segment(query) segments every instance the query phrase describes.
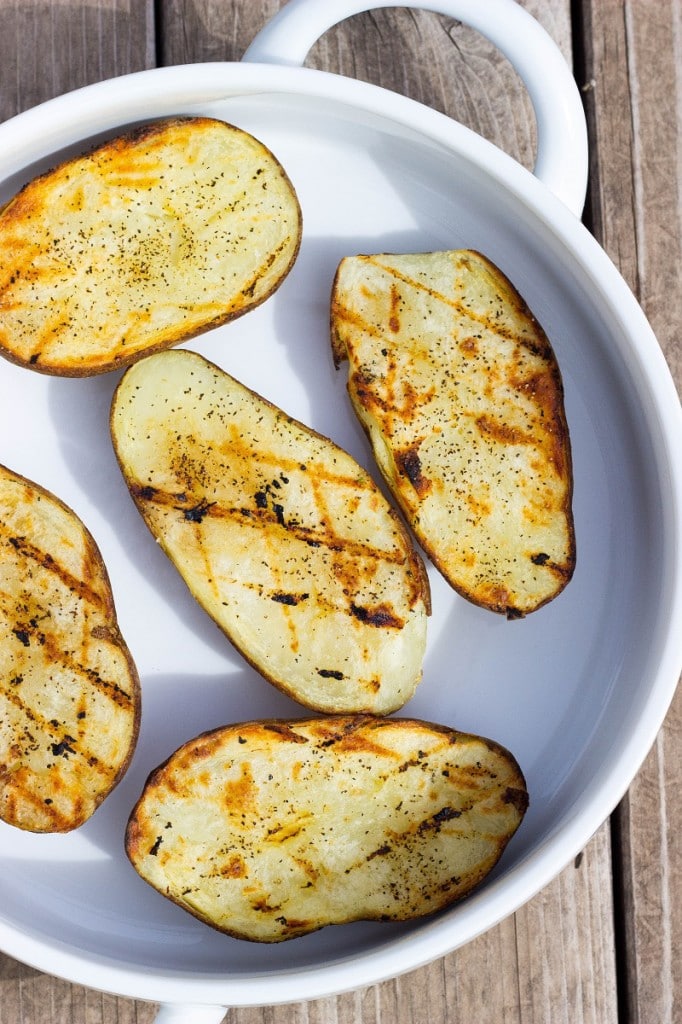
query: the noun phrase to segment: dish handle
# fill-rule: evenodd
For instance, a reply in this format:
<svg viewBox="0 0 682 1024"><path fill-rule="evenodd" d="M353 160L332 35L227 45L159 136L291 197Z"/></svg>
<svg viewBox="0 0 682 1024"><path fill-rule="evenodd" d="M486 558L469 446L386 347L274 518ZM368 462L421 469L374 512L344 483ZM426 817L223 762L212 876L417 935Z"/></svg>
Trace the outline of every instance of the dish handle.
<svg viewBox="0 0 682 1024"><path fill-rule="evenodd" d="M456 18L487 37L509 60L522 79L531 99L537 123L537 151L534 174L579 218L585 201L588 169L587 129L581 98L576 82L558 46L537 20L514 0L419 0L290 0L256 36L242 58L246 61L301 66L312 46L329 28L348 17L374 8L389 7L424 8Z"/></svg>

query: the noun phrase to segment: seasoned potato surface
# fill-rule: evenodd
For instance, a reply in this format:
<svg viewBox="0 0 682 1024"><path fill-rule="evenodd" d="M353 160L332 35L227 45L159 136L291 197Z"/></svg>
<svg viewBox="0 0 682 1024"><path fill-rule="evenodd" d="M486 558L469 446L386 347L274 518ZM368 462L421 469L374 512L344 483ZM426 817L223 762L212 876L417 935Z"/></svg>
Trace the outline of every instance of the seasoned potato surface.
<svg viewBox="0 0 682 1024"><path fill-rule="evenodd" d="M65 832L83 824L116 784L129 763L138 736L140 690L136 668L118 629L107 571L95 542L73 511L44 489L0 465L0 818L12 825L35 832Z"/></svg>
<svg viewBox="0 0 682 1024"><path fill-rule="evenodd" d="M295 191L280 163L261 142L234 126L204 116L163 120L127 132L31 181L0 213L0 354L35 371L80 377L127 365L147 352L165 348L240 315L262 302L277 288L295 261L300 242L301 214Z"/></svg>
<svg viewBox="0 0 682 1024"><path fill-rule="evenodd" d="M127 853L139 874L161 893L211 926L245 939L275 943L327 926L360 919L403 920L435 912L465 895L490 872L523 818L528 800L524 779L512 755L494 742L421 721L341 715L318 720L249 722L217 729L185 744L151 775L129 821L126 838Z"/></svg>
<svg viewBox="0 0 682 1024"><path fill-rule="evenodd" d="M195 597L247 659L270 681L307 707L326 712L361 711L385 713L400 707L412 694L421 677L430 594L423 564L413 548L408 532L368 474L345 451L290 417L196 353L175 349L149 357L127 370L115 394L110 421L114 446L130 492L151 531L176 566Z"/></svg>
<svg viewBox="0 0 682 1024"><path fill-rule="evenodd" d="M420 254L354 256L342 260L334 282L331 317L333 353L337 364L349 360L349 394L357 414L370 439L378 465L421 544L450 584L471 601L512 618L523 616L554 598L570 580L575 564L571 454L559 368L546 335L512 285L496 267L475 251L462 250Z"/></svg>

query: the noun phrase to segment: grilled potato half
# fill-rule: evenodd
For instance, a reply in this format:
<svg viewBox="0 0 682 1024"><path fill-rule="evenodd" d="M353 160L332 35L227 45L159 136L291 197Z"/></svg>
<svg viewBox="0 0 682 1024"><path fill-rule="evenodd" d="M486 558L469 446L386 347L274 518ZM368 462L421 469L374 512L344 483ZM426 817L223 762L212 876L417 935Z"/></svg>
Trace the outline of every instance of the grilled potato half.
<svg viewBox="0 0 682 1024"><path fill-rule="evenodd" d="M450 584L470 601L511 618L524 616L554 598L570 580L575 566L575 542L572 512L572 462L560 372L549 340L521 297L499 269L475 251L459 250L418 254L353 256L342 260L334 282L331 307L332 348L337 368L345 358L349 361L348 391L356 412L369 437L379 467L421 545Z"/></svg>
<svg viewBox="0 0 682 1024"><path fill-rule="evenodd" d="M193 595L250 663L266 678L303 705L321 711L392 712L412 695L421 675L430 597L424 567L402 522L367 473L345 451L287 415L196 353L175 349L143 359L125 373L114 396L111 419L113 446L133 498L151 531L184 578Z"/></svg>
<svg viewBox="0 0 682 1024"><path fill-rule="evenodd" d="M87 376L129 364L146 352L163 349L243 314L266 299L280 284L297 258L301 234L301 213L295 190L279 162L262 143L244 131L214 118L190 117L163 120L125 133L31 181L0 213L0 354L26 367L54 375Z"/></svg>
<svg viewBox="0 0 682 1024"><path fill-rule="evenodd" d="M139 733L140 687L135 666L118 628L108 575L95 541L75 513L49 492L0 465L0 818L11 825L33 832L67 832L84 823L121 778L129 763Z"/></svg>
<svg viewBox="0 0 682 1024"><path fill-rule="evenodd" d="M314 720L253 722L221 727L185 744L151 774L127 824L126 851L137 872L159 892L211 926L241 938L276 943L334 924L364 919L405 920L436 912L467 894L491 871L522 820L529 802L524 777L512 755L495 742L422 721L361 716L339 716Z"/></svg>

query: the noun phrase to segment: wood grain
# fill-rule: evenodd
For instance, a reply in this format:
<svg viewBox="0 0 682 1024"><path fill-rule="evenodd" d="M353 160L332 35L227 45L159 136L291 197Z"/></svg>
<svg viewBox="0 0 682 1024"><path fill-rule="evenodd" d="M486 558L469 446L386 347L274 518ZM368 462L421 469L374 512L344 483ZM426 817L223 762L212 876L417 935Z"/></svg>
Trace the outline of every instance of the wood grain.
<svg viewBox="0 0 682 1024"><path fill-rule="evenodd" d="M21 0L0 0L0 44L2 57L0 99L0 121L18 112L52 97L93 82L155 65L154 0L106 0L73 3L68 0L41 0L26 3Z"/></svg>
<svg viewBox="0 0 682 1024"><path fill-rule="evenodd" d="M682 922L678 900L682 856L673 841L680 829L680 704L677 700L655 747L614 820L615 848L606 822L577 861L515 915L456 952L416 972L370 988L327 999L281 1006L232 1009L226 1019L232 1024L394 1024L452 1024L472 1018L481 1024L677 1024L682 1018L679 950L682 946ZM642 301L680 383L682 289L679 170L682 141L680 122L682 13L679 0L577 0L524 0L523 4L544 24L570 59L574 33L590 124L592 159L589 223ZM159 64L238 59L259 29L282 4L279 0L0 0L0 119L57 94L90 82ZM426 12L387 10L356 16L327 33L312 50L306 63L401 91L458 119L531 167L535 143L533 114L520 81L504 59L475 34L447 18ZM152 1024L155 1005L98 993L36 971L0 954L0 1024L122 1023ZM613 905L611 861L617 855L618 901ZM624 946L616 932L624 924Z"/></svg>
<svg viewBox="0 0 682 1024"><path fill-rule="evenodd" d="M593 161L591 196L593 230L637 296L666 355L678 388L682 392L682 347L679 340L682 305L682 36L682 5L676 0L653 4L612 0L586 0L583 10ZM682 910L679 899L682 888L682 844L677 840L682 826L682 745L682 694L679 690L654 747L614 819L620 873L619 882L623 936L622 1002L625 1019L633 1024L677 1024L682 1018Z"/></svg>

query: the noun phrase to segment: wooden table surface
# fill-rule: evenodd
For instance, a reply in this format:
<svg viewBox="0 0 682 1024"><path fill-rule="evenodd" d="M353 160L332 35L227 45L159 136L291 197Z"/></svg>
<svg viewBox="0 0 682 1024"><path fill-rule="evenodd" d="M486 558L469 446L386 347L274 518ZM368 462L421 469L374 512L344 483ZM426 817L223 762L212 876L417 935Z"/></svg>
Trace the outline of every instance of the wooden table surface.
<svg viewBox="0 0 682 1024"><path fill-rule="evenodd" d="M519 912L467 946L410 975L340 997L277 1007L233 1009L226 1016L230 1024L305 1022L464 1024L680 1024L682 1017L682 863L682 755L679 742L682 719L682 696L679 692L654 747L619 808L570 867ZM682 7L680 0L522 0L562 47L583 93L590 134L591 172L585 221L620 270L646 312L679 385L682 379ZM0 0L0 120L57 94L94 81L157 65L239 59L256 32L281 5L279 0ZM310 54L307 64L374 82L407 94L468 124L528 166L532 165L534 124L531 109L515 74L487 43L449 18L429 13L391 9L353 17L325 35ZM0 1024L117 1024L153 1021L154 1005L103 994L37 972L0 953Z"/></svg>

